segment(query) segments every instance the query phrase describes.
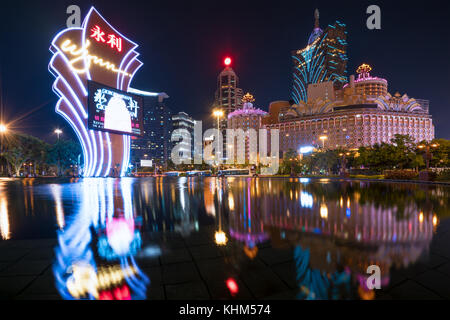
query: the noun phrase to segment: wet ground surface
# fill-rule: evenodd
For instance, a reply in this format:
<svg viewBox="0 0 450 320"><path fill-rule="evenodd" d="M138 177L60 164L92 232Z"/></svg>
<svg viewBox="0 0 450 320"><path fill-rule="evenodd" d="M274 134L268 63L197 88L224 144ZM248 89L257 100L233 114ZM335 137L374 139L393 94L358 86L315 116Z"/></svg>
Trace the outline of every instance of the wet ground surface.
<svg viewBox="0 0 450 320"><path fill-rule="evenodd" d="M0 196L0 224L3 238L0 242L0 299L32 300L74 298L106 298L119 287L135 298L152 300L221 299L450 299L450 221L447 217L448 188L410 184L389 186L377 184L319 181L244 179L225 179L220 182L214 178L190 181L178 178L164 181L129 180L127 185L112 179L105 185L97 180L50 184L45 182L31 187L19 180L4 184ZM124 271L129 265L137 267L135 282L121 281L102 288L99 296L74 295L72 268L81 264L86 272L95 269L98 277L105 266L120 266ZM381 267L381 290L367 290L365 270L370 264ZM22 207L11 196L11 190L23 190ZM223 230L228 240L222 243L217 236L218 230ZM14 213L15 206L27 214Z"/></svg>
<svg viewBox="0 0 450 320"><path fill-rule="evenodd" d="M297 299L299 289L295 281L296 277L295 263L293 259L293 250L288 248L273 248L270 244L262 245L257 256L253 259L235 255L224 247L218 247L213 240L213 230L206 228L201 232L184 238L177 234L155 234L149 237L149 243L160 244L164 248L162 256L136 259L138 264L151 281L147 293L148 300L208 299ZM51 239L39 240L14 240L8 243L4 242L0 244L0 298L25 300L62 299L56 288L52 266L55 258L54 249L57 240ZM392 269L390 282L387 287L376 291L376 298L381 299L450 299L450 223L439 227L443 229L440 237L433 240L430 247L429 260L405 269ZM239 289L238 293L232 295L225 281L230 278L235 279ZM233 261L240 261L239 270L233 270Z"/></svg>

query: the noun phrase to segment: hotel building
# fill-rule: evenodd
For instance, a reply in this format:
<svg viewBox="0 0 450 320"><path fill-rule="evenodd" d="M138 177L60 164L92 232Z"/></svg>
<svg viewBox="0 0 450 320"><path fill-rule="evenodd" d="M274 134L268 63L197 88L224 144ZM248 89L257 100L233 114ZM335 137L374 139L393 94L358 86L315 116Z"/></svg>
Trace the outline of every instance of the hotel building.
<svg viewBox="0 0 450 320"><path fill-rule="evenodd" d="M250 151L254 150L255 154L251 156L256 157L258 146L257 144L253 145L252 142L253 140L256 144L258 140L258 131L262 126L262 119L268 115L268 113L253 106L254 98L249 92L242 97L243 107L228 114L228 129L235 129L233 130L241 129L244 136L244 141L240 143L240 137L237 136L238 141L229 144L227 143L227 148L233 148L234 152L234 159L237 159L238 155L245 155L245 162L251 159ZM251 130L256 135L254 140L250 139ZM246 151L242 150L243 147Z"/></svg>
<svg viewBox="0 0 450 320"><path fill-rule="evenodd" d="M308 97L308 85L316 83L326 82L330 81L335 89L340 89L347 82L346 71L347 63L346 46L347 48L346 36L347 32L344 24L338 21L322 30L319 25L319 12L316 8L315 13L315 26L310 36L306 47L298 50L292 51L293 71L293 85L291 97L294 102L307 101Z"/></svg>
<svg viewBox="0 0 450 320"><path fill-rule="evenodd" d="M143 108L143 134L139 137L132 137L131 144L131 163L136 164L140 163L140 160L152 160L153 163L159 165L165 165L169 159L171 148L172 118L172 111L164 104L164 99L169 97L164 93L155 93L140 91L135 93L141 95L144 101Z"/></svg>
<svg viewBox="0 0 450 320"><path fill-rule="evenodd" d="M194 153L194 130L195 122L186 112L180 112L172 116L172 125L173 131L172 138L172 143L176 143L179 147L178 152L178 156L180 160L184 163L190 163L193 158ZM179 129L180 130L185 130L184 132L189 134L185 135L180 131L175 131Z"/></svg>
<svg viewBox="0 0 450 320"><path fill-rule="evenodd" d="M309 97L307 102L300 102L287 107L285 102L282 108L269 108L269 116L264 122L267 129L280 129L280 151L285 152L290 149L297 150L304 145L310 145L328 148L346 148L351 149L383 142L389 143L395 134L409 135L417 142L424 140L428 141L434 139L434 128L431 116L423 106L425 99L420 103L406 94L401 95L397 92L393 96L388 91L388 82L384 79L370 76L371 67L363 64L357 70L358 75L357 79L352 75L349 82L340 90L334 90L330 83L310 84L307 91L311 93L314 85L316 93L314 97ZM278 118L278 122L273 121Z"/></svg>

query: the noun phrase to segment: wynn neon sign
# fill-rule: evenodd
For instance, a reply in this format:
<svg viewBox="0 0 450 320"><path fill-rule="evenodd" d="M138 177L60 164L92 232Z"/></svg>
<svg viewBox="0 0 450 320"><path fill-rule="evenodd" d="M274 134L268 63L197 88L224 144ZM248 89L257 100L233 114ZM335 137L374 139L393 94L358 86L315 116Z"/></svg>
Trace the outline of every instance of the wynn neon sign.
<svg viewBox="0 0 450 320"><path fill-rule="evenodd" d="M66 53L70 53L74 58L68 61L70 65L75 72L80 73L86 73L90 69L92 61L95 64L108 70L110 70L116 73L121 73L127 76L131 76L132 75L123 70L117 68L114 63L112 63L109 61L105 61L97 56L89 54L88 48L90 45L90 41L86 40L84 47L78 49L77 45L71 43L70 39L63 41L61 47L62 51ZM81 68L74 67L78 63L85 66Z"/></svg>
<svg viewBox="0 0 450 320"><path fill-rule="evenodd" d="M131 141L129 135L114 132L101 132L88 127L88 121L92 115L88 114L88 96L87 83L91 80L106 86L126 92L134 75L143 63L136 58L140 55L135 51L137 45L123 35L104 19L96 9L92 7L89 11L81 26L64 29L55 36L51 44L50 50L53 55L49 65L49 71L56 77L52 88L59 98L55 110L71 125L80 141L83 150L84 164L83 176L92 177L105 176L124 176L128 167Z"/></svg>

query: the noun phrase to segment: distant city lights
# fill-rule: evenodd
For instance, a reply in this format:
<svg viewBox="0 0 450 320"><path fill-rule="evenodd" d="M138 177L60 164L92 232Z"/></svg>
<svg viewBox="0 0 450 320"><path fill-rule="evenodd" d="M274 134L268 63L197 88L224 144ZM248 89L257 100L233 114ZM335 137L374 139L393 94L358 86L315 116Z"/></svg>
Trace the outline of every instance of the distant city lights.
<svg viewBox="0 0 450 320"><path fill-rule="evenodd" d="M300 147L299 152L302 154L304 154L312 152L314 149L314 147L312 146L302 146L304 147Z"/></svg>

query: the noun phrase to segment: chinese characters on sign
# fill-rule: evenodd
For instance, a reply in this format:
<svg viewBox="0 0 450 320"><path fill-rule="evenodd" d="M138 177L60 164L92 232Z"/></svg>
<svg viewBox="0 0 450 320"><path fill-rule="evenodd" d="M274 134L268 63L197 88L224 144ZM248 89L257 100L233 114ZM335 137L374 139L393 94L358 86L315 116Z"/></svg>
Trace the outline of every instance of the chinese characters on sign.
<svg viewBox="0 0 450 320"><path fill-rule="evenodd" d="M108 44L112 49L115 48L119 52L123 51L122 50L122 38L116 36L116 35L112 34L108 34L106 40L105 38L105 34L98 25L97 25L90 29L92 33L90 37L95 39L98 42L102 42Z"/></svg>

